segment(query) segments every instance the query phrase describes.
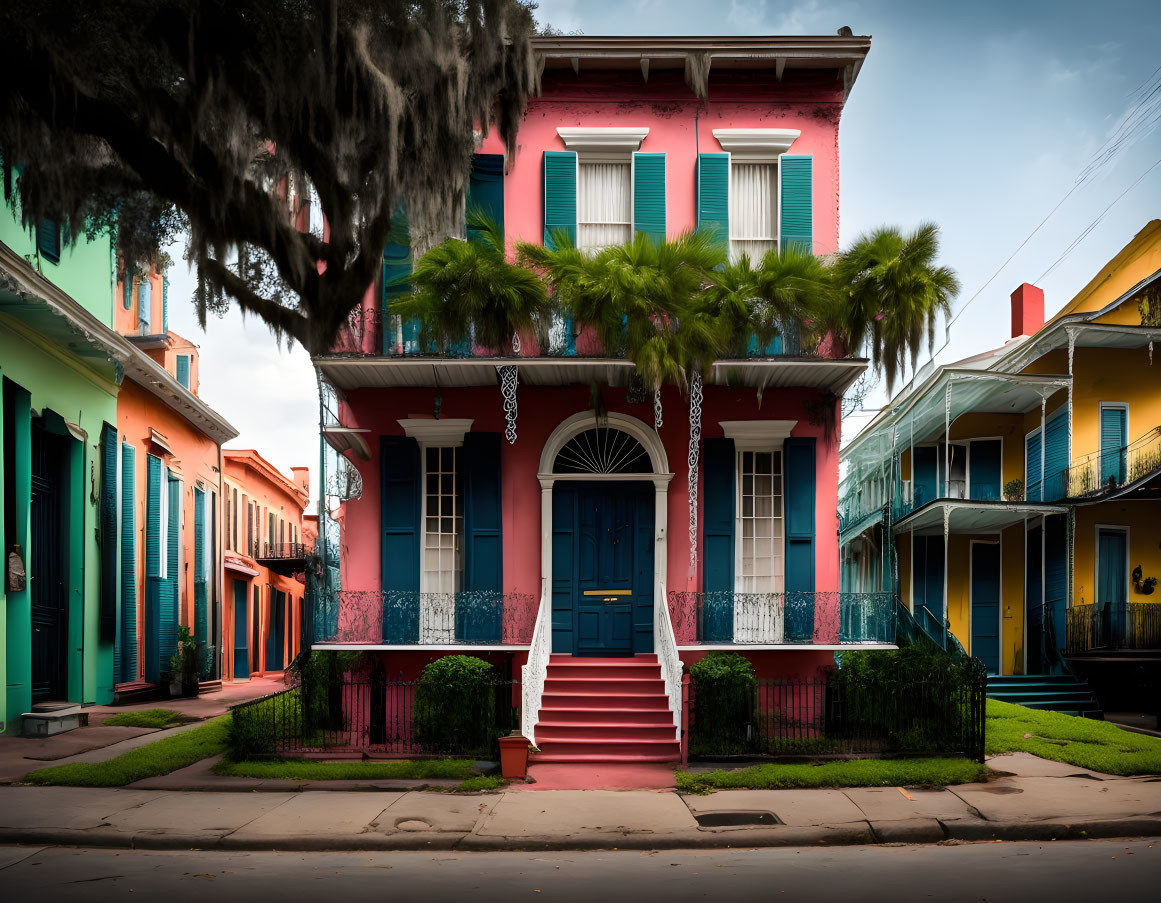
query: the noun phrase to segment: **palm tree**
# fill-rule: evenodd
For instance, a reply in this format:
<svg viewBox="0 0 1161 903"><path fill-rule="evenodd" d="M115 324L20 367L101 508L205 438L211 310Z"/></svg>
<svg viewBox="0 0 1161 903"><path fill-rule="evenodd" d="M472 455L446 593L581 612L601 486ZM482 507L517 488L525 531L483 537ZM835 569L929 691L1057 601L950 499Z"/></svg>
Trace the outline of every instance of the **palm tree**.
<svg viewBox="0 0 1161 903"><path fill-rule="evenodd" d="M445 351L457 345L472 343L497 352L509 348L514 334L538 331L547 323L551 309L545 285L536 274L507 260L502 230L497 223L473 209L467 217L471 240L449 239L420 257L407 280L413 288L412 293L390 303L388 312L419 321L421 347Z"/></svg>
<svg viewBox="0 0 1161 903"><path fill-rule="evenodd" d="M728 336L727 346L735 353L745 353L752 339L763 349L776 337L797 334L811 342L822 338L820 331L827 311L835 306L837 295L833 275L820 259L793 245L781 251L773 250L766 253L756 268L745 254L712 274L712 280L705 290L704 301L713 317L721 323Z"/></svg>
<svg viewBox="0 0 1161 903"><path fill-rule="evenodd" d="M851 354L867 344L875 366L884 369L889 390L898 375L905 371L908 363L915 370L924 333L932 349L938 314L951 314L951 301L960 290L959 279L951 268L934 265L939 252L939 229L934 223L923 223L906 236L896 227L880 227L859 238L834 264L834 273L841 290L834 302L825 309L819 326L830 331L843 353Z"/></svg>
<svg viewBox="0 0 1161 903"><path fill-rule="evenodd" d="M624 352L648 387L655 390L668 381L684 389L693 370L706 371L724 348L727 334L700 297L714 270L725 263L725 254L708 231L692 231L658 242L640 232L626 244L607 247L594 253L578 250L564 235L555 237L554 248L525 243L518 245L518 259L541 274L552 288L555 302L579 326L590 326L607 353Z"/></svg>

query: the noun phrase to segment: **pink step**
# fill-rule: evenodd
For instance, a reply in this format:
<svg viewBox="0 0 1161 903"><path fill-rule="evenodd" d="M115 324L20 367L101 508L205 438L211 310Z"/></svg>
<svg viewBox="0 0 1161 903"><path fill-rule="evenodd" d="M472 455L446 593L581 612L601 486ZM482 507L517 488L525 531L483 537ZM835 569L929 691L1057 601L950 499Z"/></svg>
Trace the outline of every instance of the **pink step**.
<svg viewBox="0 0 1161 903"><path fill-rule="evenodd" d="M667 708L633 708L627 707L613 708L583 707L578 706L574 707L541 707L539 715L541 725L560 722L649 725L661 724L673 727L672 712Z"/></svg>
<svg viewBox="0 0 1161 903"><path fill-rule="evenodd" d="M549 664L547 671L547 677L594 677L661 680L661 672L660 665L655 663L629 661L615 664L592 664L583 659L575 659L567 662Z"/></svg>
<svg viewBox="0 0 1161 903"><path fill-rule="evenodd" d="M588 693L606 696L624 696L655 695L659 692L664 692L664 683L658 679L636 679L616 677L559 677L549 674L545 682L544 693Z"/></svg>
<svg viewBox="0 0 1161 903"><path fill-rule="evenodd" d="M657 663L658 660L656 654L639 654L631 656L605 657L574 656L570 654L554 653L550 655L550 665L565 662L603 663L610 664L621 664L629 662L640 662Z"/></svg>
<svg viewBox="0 0 1161 903"><path fill-rule="evenodd" d="M591 741L572 739L570 740L548 740L538 743L540 750L539 756L555 756L559 762L563 756L613 756L660 757L660 760L676 760L681 755L677 740L595 740Z"/></svg>
<svg viewBox="0 0 1161 903"><path fill-rule="evenodd" d="M673 724L638 724L595 722L541 722L536 728L537 739L542 747L546 741L558 742L575 740L588 742L605 740L614 741L641 740L675 740L675 729Z"/></svg>
<svg viewBox="0 0 1161 903"><path fill-rule="evenodd" d="M578 707L601 708L640 708L669 710L669 701L667 696L661 693L647 695L617 696L602 694L594 694L588 691L574 692L564 692L546 687L542 700L542 706L552 708L569 708Z"/></svg>
<svg viewBox="0 0 1161 903"><path fill-rule="evenodd" d="M635 764L654 763L675 763L679 760L680 754L676 751L672 753L649 755L623 754L605 754L601 753L587 754L552 754L538 753L530 756L529 765L552 764L581 764L590 763L594 764L611 763Z"/></svg>

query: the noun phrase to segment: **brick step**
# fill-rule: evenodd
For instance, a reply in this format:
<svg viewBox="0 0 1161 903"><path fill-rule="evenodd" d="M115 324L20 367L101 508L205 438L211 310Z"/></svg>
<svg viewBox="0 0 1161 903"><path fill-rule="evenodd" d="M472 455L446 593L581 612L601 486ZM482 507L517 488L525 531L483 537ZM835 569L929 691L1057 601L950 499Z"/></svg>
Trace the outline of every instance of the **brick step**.
<svg viewBox="0 0 1161 903"><path fill-rule="evenodd" d="M641 662L630 662L622 664L591 664L582 659L550 664L547 669L547 678L578 678L661 679L660 664Z"/></svg>
<svg viewBox="0 0 1161 903"><path fill-rule="evenodd" d="M529 764L619 764L676 763L681 756L676 748L671 753L653 754L580 754L540 753L532 754L529 759Z"/></svg>
<svg viewBox="0 0 1161 903"><path fill-rule="evenodd" d="M631 707L607 708L587 706L578 703L574 706L564 707L541 707L539 714L540 724L563 723L648 724L662 724L673 728L673 716L667 705L663 708L635 708Z"/></svg>
<svg viewBox="0 0 1161 903"><path fill-rule="evenodd" d="M557 742L593 742L641 740L675 740L675 728L673 724L648 724L593 722L552 722L546 723L542 721L536 728L536 736L541 745L548 741Z"/></svg>
<svg viewBox="0 0 1161 903"><path fill-rule="evenodd" d="M635 662L640 663L658 663L656 653L644 654L638 654L631 656L603 657L575 656L563 653L554 653L550 655L549 664L576 662L582 662L586 664L622 664Z"/></svg>
<svg viewBox="0 0 1161 903"><path fill-rule="evenodd" d="M583 677L579 678L559 677L549 674L546 679L544 693L582 693L619 696L649 696L664 692L664 683L659 679L627 679L619 677L600 678L596 677Z"/></svg>
<svg viewBox="0 0 1161 903"><path fill-rule="evenodd" d="M639 708L669 711L669 698L663 693L639 694L626 695L601 693L597 694L588 691L570 692L550 689L546 686L542 699L542 707L558 709L568 709L579 707L609 709Z"/></svg>
<svg viewBox="0 0 1161 903"><path fill-rule="evenodd" d="M542 755L569 756L599 756L606 760L612 756L660 756L675 759L680 757L679 743L674 739L624 740L606 738L590 740L573 738L564 740L546 739L542 741L538 737L538 745Z"/></svg>

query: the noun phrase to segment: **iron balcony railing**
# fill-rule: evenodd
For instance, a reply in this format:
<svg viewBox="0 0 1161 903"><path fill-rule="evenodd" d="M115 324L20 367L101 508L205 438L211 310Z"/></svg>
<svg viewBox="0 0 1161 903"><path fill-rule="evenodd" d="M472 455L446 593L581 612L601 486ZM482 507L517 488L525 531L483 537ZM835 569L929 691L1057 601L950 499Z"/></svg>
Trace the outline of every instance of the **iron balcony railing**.
<svg viewBox="0 0 1161 903"><path fill-rule="evenodd" d="M862 498L842 500L839 506L839 532L844 532L886 509L887 501L881 501L877 504L868 499Z"/></svg>
<svg viewBox="0 0 1161 903"><path fill-rule="evenodd" d="M518 592L466 591L451 593L431 593L403 591L328 590L317 593L314 609L315 644L386 645L409 646L487 645L526 646L530 643L536 615L536 600L533 595Z"/></svg>
<svg viewBox="0 0 1161 903"><path fill-rule="evenodd" d="M891 593L805 592L759 593L674 591L668 594L670 615L677 645L783 645L895 643L895 595Z"/></svg>
<svg viewBox="0 0 1161 903"><path fill-rule="evenodd" d="M280 543L265 542L261 544L254 542L254 558L258 560L304 560L308 552L306 545L300 542Z"/></svg>
<svg viewBox="0 0 1161 903"><path fill-rule="evenodd" d="M965 480L949 480L945 492L941 484L934 488L922 485L914 487L907 499L897 494L891 503L892 521L898 521L932 501L941 500L1002 501L1002 494L993 484L980 484L969 486Z"/></svg>
<svg viewBox="0 0 1161 903"><path fill-rule="evenodd" d="M1161 603L1129 603L1102 605L1093 603L1076 605L1066 611L1066 652L1070 654L1087 652L1098 649L1161 649Z"/></svg>
<svg viewBox="0 0 1161 903"><path fill-rule="evenodd" d="M557 315L545 333L521 335L518 340L501 349L486 348L469 340L444 348L426 346L421 340L420 321L385 314L380 310L367 310L356 308L349 316L333 348L333 353L393 357L462 360L499 357L562 358L624 358L624 347L605 349L590 329L576 329L570 320ZM787 323L780 328L780 334L764 346L753 335L744 345L722 355L721 360L759 359L773 357L822 357L816 344L810 346L804 341L797 324Z"/></svg>
<svg viewBox="0 0 1161 903"><path fill-rule="evenodd" d="M1069 498L1090 498L1119 489L1161 471L1161 425L1151 429L1133 442L1114 450L1098 452L1088 455L1063 471L1062 478L1065 492Z"/></svg>

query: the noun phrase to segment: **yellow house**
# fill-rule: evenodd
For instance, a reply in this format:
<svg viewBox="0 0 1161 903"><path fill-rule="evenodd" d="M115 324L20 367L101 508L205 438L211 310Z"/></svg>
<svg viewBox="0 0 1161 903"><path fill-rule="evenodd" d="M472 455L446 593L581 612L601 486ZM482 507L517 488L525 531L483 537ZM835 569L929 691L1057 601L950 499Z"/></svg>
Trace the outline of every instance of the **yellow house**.
<svg viewBox="0 0 1161 903"><path fill-rule="evenodd" d="M1043 291L1024 283L1012 295L1012 339L1000 348L932 370L897 396L841 453L848 470L839 496L843 588L847 591L895 588L923 627L933 634L945 628L995 675L1045 675L1063 672L1065 657L1076 665L1095 650L1161 648L1161 431L1161 220L1152 221L1046 324Z"/></svg>

